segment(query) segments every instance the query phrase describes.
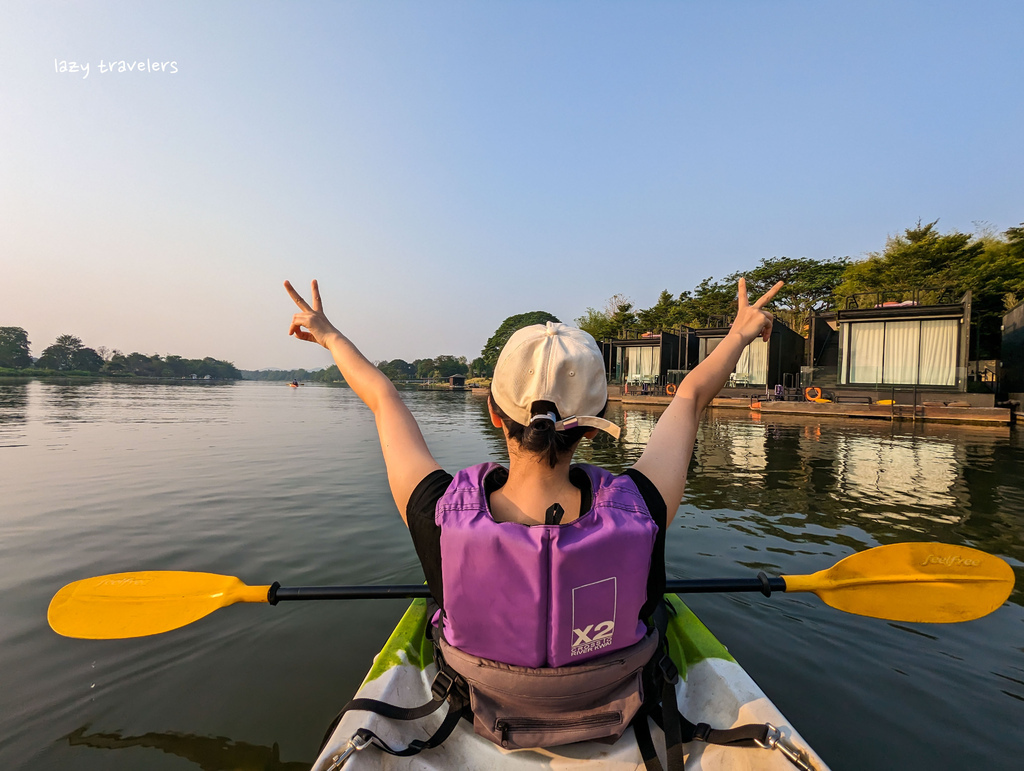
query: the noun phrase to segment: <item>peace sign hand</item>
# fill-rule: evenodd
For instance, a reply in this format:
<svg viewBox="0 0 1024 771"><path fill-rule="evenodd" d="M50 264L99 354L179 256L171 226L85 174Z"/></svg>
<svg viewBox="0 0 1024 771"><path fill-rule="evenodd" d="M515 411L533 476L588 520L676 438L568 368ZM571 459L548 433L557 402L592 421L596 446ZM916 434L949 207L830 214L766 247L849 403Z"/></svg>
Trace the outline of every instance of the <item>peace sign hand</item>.
<svg viewBox="0 0 1024 771"><path fill-rule="evenodd" d="M289 335L294 335L299 339L320 344L327 348L327 339L331 333L339 332L327 318L322 309L322 304L317 281L313 280L311 285L312 301L312 307L301 297L288 281L284 281L284 287L296 304L302 310L294 315L289 330Z"/></svg>
<svg viewBox="0 0 1024 771"><path fill-rule="evenodd" d="M738 332L748 344L760 336L766 343L771 335L773 315L764 309L765 305L772 300L785 283L781 280L751 305L749 304L745 278L740 278L738 284L738 310L736 318L732 326L732 330Z"/></svg>

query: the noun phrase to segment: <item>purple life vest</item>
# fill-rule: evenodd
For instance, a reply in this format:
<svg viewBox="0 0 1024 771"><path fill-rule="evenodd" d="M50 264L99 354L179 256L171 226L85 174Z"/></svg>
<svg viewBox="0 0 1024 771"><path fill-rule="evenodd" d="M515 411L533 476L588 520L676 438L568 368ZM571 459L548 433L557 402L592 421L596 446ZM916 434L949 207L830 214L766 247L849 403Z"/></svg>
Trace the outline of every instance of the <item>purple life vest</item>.
<svg viewBox="0 0 1024 771"><path fill-rule="evenodd" d="M489 462L460 471L436 505L435 520L439 527L444 598L443 631L447 642L469 654L523 667L558 667L582 662L636 644L648 630L639 613L645 602L657 527L632 479L591 466L581 465L592 485L592 508L576 520L564 525L531 525L493 520L489 509L483 480L499 466Z"/></svg>

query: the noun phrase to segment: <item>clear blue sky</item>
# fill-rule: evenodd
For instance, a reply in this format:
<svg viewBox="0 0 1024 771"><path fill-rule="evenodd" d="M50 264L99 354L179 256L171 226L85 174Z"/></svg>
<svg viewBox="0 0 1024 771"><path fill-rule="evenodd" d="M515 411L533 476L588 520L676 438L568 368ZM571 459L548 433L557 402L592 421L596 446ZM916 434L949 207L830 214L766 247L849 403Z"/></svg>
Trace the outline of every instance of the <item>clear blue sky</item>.
<svg viewBox="0 0 1024 771"><path fill-rule="evenodd" d="M25 327L35 356L60 333L77 334L90 346L228 359L244 368L326 366L327 352L284 336L293 309L280 284L287 277L302 289L318 277L329 316L373 359L477 354L487 338L507 315L542 308L569 322L620 291L647 308L664 287L675 293L773 257L861 257L919 219L971 233L980 220L1000 231L1024 221L1024 2L292 2L54 3L5 0L0 12L0 324ZM100 73L100 62L175 61L178 72ZM89 75L55 72L55 60L90 64Z"/></svg>

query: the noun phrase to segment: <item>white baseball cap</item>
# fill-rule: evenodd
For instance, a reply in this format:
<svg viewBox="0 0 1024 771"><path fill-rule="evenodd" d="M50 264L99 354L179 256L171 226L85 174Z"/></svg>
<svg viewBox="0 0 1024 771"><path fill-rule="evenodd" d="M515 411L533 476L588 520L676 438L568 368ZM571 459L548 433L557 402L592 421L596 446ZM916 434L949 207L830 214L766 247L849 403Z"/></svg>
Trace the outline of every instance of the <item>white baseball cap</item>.
<svg viewBox="0 0 1024 771"><path fill-rule="evenodd" d="M553 402L561 419L554 422L557 431L580 427L597 428L619 438L620 426L596 416L607 404L607 389L604 359L593 337L585 331L557 322L523 327L512 335L500 353L491 384L491 396L499 408L513 421L525 425L535 418L531 410L535 401ZM555 420L553 412L545 416Z"/></svg>

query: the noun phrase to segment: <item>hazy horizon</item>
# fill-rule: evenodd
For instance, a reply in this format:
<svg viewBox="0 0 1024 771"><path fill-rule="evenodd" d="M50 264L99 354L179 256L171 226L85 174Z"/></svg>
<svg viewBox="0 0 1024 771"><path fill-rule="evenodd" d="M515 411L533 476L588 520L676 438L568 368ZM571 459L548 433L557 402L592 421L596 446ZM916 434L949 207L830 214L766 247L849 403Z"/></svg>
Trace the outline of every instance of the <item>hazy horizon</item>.
<svg viewBox="0 0 1024 771"><path fill-rule="evenodd" d="M285 335L294 307L281 286L287 278L303 293L319 278L327 314L372 360L456 355L473 359L502 320L514 314L543 309L570 323L617 292L648 308L664 288L674 294L773 257L861 257L916 222L938 220L941 231L975 232L981 222L1000 232L1024 220L1024 178L1019 126L1024 125L1020 3L869 2L853 6L813 3L387 2L60 3L13 0L0 6L0 261L0 325L26 328L35 357L60 334L75 334L89 347L229 360L242 369L319 369L332 363L327 351Z"/></svg>

